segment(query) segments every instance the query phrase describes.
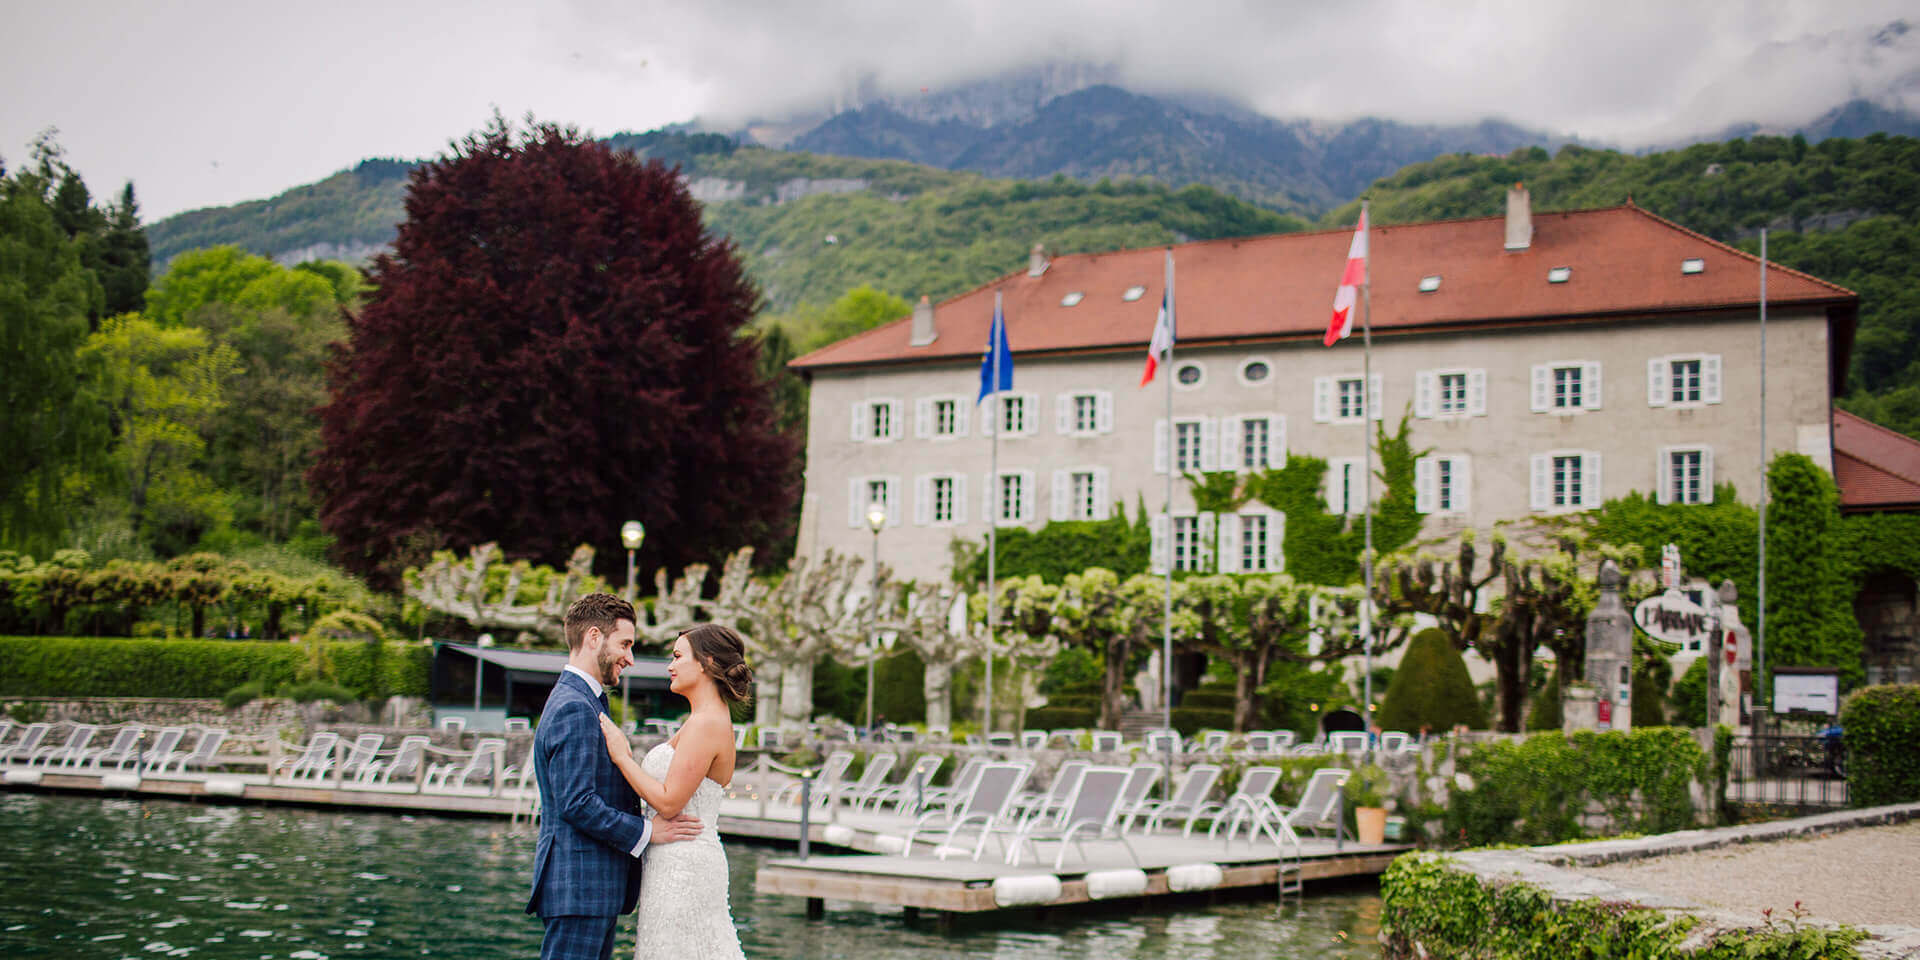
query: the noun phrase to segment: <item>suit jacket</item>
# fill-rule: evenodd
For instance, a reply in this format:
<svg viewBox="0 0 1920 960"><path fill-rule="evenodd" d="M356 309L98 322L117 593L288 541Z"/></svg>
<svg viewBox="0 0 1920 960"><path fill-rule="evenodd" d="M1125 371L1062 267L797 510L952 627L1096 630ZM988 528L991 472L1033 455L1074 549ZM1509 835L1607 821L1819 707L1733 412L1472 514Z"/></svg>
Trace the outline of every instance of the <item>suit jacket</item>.
<svg viewBox="0 0 1920 960"><path fill-rule="evenodd" d="M530 899L525 910L545 918L559 916L613 916L633 911L639 894L641 867L631 852L645 835L646 821L635 813L639 799L611 760L597 720L603 710L583 678L564 670L544 706L534 740L534 764L542 808Z"/></svg>

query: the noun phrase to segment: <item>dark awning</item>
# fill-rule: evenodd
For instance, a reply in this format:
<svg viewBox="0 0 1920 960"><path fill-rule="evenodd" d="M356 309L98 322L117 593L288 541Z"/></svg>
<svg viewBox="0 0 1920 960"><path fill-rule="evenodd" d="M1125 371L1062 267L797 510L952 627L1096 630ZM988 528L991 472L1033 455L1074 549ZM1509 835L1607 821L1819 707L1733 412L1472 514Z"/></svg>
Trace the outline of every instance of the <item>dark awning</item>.
<svg viewBox="0 0 1920 960"><path fill-rule="evenodd" d="M566 666L568 658L565 654L489 648L449 643L436 644L436 650L465 654L486 663L509 671L516 681L537 677L544 679L556 677ZM669 680L666 660L648 658L638 660L623 672L622 679L644 686L666 687Z"/></svg>

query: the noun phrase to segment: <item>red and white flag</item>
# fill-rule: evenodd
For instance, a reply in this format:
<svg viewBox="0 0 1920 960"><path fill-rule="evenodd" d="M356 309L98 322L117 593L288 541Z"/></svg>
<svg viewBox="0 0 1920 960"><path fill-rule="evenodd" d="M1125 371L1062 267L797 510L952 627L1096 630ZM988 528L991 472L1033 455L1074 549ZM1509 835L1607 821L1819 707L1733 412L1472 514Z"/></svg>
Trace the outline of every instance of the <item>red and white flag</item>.
<svg viewBox="0 0 1920 960"><path fill-rule="evenodd" d="M1166 283L1163 298L1152 334L1142 379L1140 385L1144 387L1153 380L1160 364L1169 356L1175 340L1175 324L1173 278L1173 263L1170 250L1166 257Z"/></svg>
<svg viewBox="0 0 1920 960"><path fill-rule="evenodd" d="M1331 346L1337 341L1348 337L1351 333L1353 308L1356 302L1358 287L1366 282L1368 249L1368 215L1364 205L1350 247L1345 269L1334 302L1331 320L1323 341L1324 345Z"/></svg>

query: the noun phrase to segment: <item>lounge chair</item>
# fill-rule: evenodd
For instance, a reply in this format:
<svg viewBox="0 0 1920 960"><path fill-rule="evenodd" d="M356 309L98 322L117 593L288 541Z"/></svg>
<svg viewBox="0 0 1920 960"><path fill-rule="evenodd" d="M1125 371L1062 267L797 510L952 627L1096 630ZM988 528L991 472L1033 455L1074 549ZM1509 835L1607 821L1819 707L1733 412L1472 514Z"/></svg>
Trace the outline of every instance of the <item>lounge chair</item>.
<svg viewBox="0 0 1920 960"><path fill-rule="evenodd" d="M1418 745L1410 734L1400 731L1391 731L1382 733L1380 740L1380 746L1382 751L1389 754L1416 750Z"/></svg>
<svg viewBox="0 0 1920 960"><path fill-rule="evenodd" d="M1086 768L1077 779L1073 792L1056 816L1029 821L1021 825L1009 847L1005 862L1018 867L1023 843L1039 859L1038 842L1047 841L1061 844L1052 869L1061 870L1069 845L1079 851L1082 862L1087 858L1082 838L1113 840L1121 844L1136 867L1140 864L1137 855L1119 827L1124 791L1134 776L1134 771L1125 767L1103 766Z"/></svg>
<svg viewBox="0 0 1920 960"><path fill-rule="evenodd" d="M203 730L192 751L172 753L161 759L157 771L164 774L170 766L177 773L184 773L190 768L205 769L218 765L216 759L218 751L230 733L225 728L209 728Z"/></svg>
<svg viewBox="0 0 1920 960"><path fill-rule="evenodd" d="M0 762L13 763L28 763L35 752L40 749L43 742L54 724L42 722L30 724L22 730L20 739L8 748L0 749Z"/></svg>
<svg viewBox="0 0 1920 960"><path fill-rule="evenodd" d="M83 758L89 744L99 728L92 724L75 724L70 732L65 743L57 747L43 747L34 753L29 760L29 764L39 763L51 768L57 766L70 767L77 766Z"/></svg>
<svg viewBox="0 0 1920 960"><path fill-rule="evenodd" d="M1077 750L1085 731L1077 729L1057 729L1050 732L1045 747L1054 749Z"/></svg>
<svg viewBox="0 0 1920 960"><path fill-rule="evenodd" d="M529 742L525 759L521 764L507 766L502 772L503 793L518 795L525 795L529 793L529 785L532 784L532 790L537 793L537 783L535 782L534 761L536 754L534 745Z"/></svg>
<svg viewBox="0 0 1920 960"><path fill-rule="evenodd" d="M1122 749L1124 737L1121 733L1113 731L1096 731L1091 734L1092 744L1092 753L1115 753Z"/></svg>
<svg viewBox="0 0 1920 960"><path fill-rule="evenodd" d="M340 766L340 779L344 782L353 782L360 781L368 767L376 761L385 740L384 734L364 734L357 737L349 751L346 759Z"/></svg>
<svg viewBox="0 0 1920 960"><path fill-rule="evenodd" d="M1049 736L1048 731L1042 730L1029 730L1021 732L1021 746L1028 750L1040 750L1046 747Z"/></svg>
<svg viewBox="0 0 1920 960"><path fill-rule="evenodd" d="M851 766L854 756L851 751L837 750L830 753L814 777L814 786L810 794L813 805L818 808L823 808L831 804L834 791L838 788L840 780ZM798 805L802 784L800 779L782 786L771 798L774 803L790 803Z"/></svg>
<svg viewBox="0 0 1920 960"><path fill-rule="evenodd" d="M1037 792L1027 793L1015 799L1015 807L1024 821L1041 820L1058 811L1068 803L1079 783L1081 775L1092 765L1085 760L1069 760L1060 765L1047 792L1043 794Z"/></svg>
<svg viewBox="0 0 1920 960"><path fill-rule="evenodd" d="M431 765L427 771L425 786L430 789L447 790L467 787L470 780L480 780L501 771L505 740L489 738L480 740L473 752L467 756L464 763L457 760Z"/></svg>
<svg viewBox="0 0 1920 960"><path fill-rule="evenodd" d="M1189 744L1188 750L1195 753L1216 754L1224 752L1227 748L1231 737L1229 733L1222 731L1205 731L1199 739Z"/></svg>
<svg viewBox="0 0 1920 960"><path fill-rule="evenodd" d="M835 791L834 799L845 802L852 809L856 809L886 786L886 777L897 760L896 754L882 751L870 757L858 781Z"/></svg>
<svg viewBox="0 0 1920 960"><path fill-rule="evenodd" d="M1332 753L1357 754L1367 751L1369 738L1366 733L1357 731L1343 731L1329 734L1327 738L1327 751Z"/></svg>
<svg viewBox="0 0 1920 960"><path fill-rule="evenodd" d="M949 727L943 726L930 726L926 729L925 742L943 744L951 742L951 732Z"/></svg>
<svg viewBox="0 0 1920 960"><path fill-rule="evenodd" d="M948 787L928 787L923 791L921 805L923 809L937 804L951 808L955 806L971 793L974 782L987 762L986 758L968 758L956 773Z"/></svg>
<svg viewBox="0 0 1920 960"><path fill-rule="evenodd" d="M921 812L926 794L932 790L931 780L945 761L944 755L929 753L916 759L900 783L889 785L883 784L865 798L854 798L853 805L856 813L864 806L868 812L877 812L882 804L891 803L897 814L916 815Z"/></svg>
<svg viewBox="0 0 1920 960"><path fill-rule="evenodd" d="M1290 808L1275 807L1274 811L1290 829L1296 832L1304 830L1317 836L1321 829L1337 827L1340 792L1351 772L1340 768L1323 768L1315 771L1301 795L1299 802Z"/></svg>
<svg viewBox="0 0 1920 960"><path fill-rule="evenodd" d="M0 756L4 756L11 748L6 742L7 739L18 725L14 720L0 718Z"/></svg>
<svg viewBox="0 0 1920 960"><path fill-rule="evenodd" d="M1123 830L1130 829L1136 816L1150 815L1150 810L1143 814L1143 809L1152 803L1147 799L1163 773L1163 768L1159 763L1143 762L1134 764L1130 767L1131 777L1122 791L1120 813Z"/></svg>
<svg viewBox="0 0 1920 960"><path fill-rule="evenodd" d="M419 770L424 760L425 751L430 742L428 736L405 736L389 760L375 759L362 770L359 782L369 784L377 781L382 784L390 784L396 777L405 778L414 776Z"/></svg>
<svg viewBox="0 0 1920 960"><path fill-rule="evenodd" d="M907 745L912 745L919 742L919 731L914 728L901 726L903 727L890 727L887 732L888 738L891 742Z"/></svg>
<svg viewBox="0 0 1920 960"><path fill-rule="evenodd" d="M466 726L466 718L457 716L441 717L437 724L439 731L457 733L465 731Z"/></svg>
<svg viewBox="0 0 1920 960"><path fill-rule="evenodd" d="M77 766L90 766L96 770L104 770L107 764L113 764L115 768L124 770L130 763L137 766L139 759L138 745L144 733L144 729L136 724L129 724L121 729L106 748L83 751Z"/></svg>
<svg viewBox="0 0 1920 960"><path fill-rule="evenodd" d="M504 720L504 732L508 734L525 733L532 732L531 719L522 717L514 717Z"/></svg>
<svg viewBox="0 0 1920 960"><path fill-rule="evenodd" d="M282 762L280 769L272 772L278 775L284 775L289 781L317 781L334 765L333 752L339 740L338 734L330 731L324 731L315 734L293 759Z"/></svg>
<svg viewBox="0 0 1920 960"><path fill-rule="evenodd" d="M778 728L764 727L758 731L757 740L758 749L770 750L783 748L782 735Z"/></svg>
<svg viewBox="0 0 1920 960"><path fill-rule="evenodd" d="M167 761L176 751L186 732L186 728L177 726L161 728L157 733L153 741L141 755L140 773L145 777L161 771Z"/></svg>
<svg viewBox="0 0 1920 960"><path fill-rule="evenodd" d="M749 728L744 725L734 727L734 737L736 750L740 750L745 748L745 740Z"/></svg>
<svg viewBox="0 0 1920 960"><path fill-rule="evenodd" d="M1172 799L1145 807L1145 832L1150 833L1156 832L1162 824L1174 819L1186 820L1193 817L1204 805L1222 771L1219 766L1211 764L1194 764L1184 773L1176 784Z"/></svg>
<svg viewBox="0 0 1920 960"><path fill-rule="evenodd" d="M985 746L992 749L1012 749L1016 744L1016 739L1014 734L1010 732L999 732L985 734Z"/></svg>
<svg viewBox="0 0 1920 960"><path fill-rule="evenodd" d="M1230 842L1241 823L1255 824L1270 805L1272 794L1280 781L1283 771L1277 767L1255 767L1245 770L1234 792L1219 804L1204 804L1187 819L1183 835L1190 835L1195 823L1204 818L1211 821L1208 835L1210 839L1216 837L1223 823L1228 826L1226 840ZM1254 829L1249 825L1249 839Z"/></svg>
<svg viewBox="0 0 1920 960"><path fill-rule="evenodd" d="M972 859L978 861L989 835L1009 833L1013 825L1009 819L1012 803L1031 770L1031 764L1023 761L998 761L984 764L970 790L956 808L950 811L932 811L922 815L907 835L903 849L903 856L911 856L914 842L922 832L945 830L944 838L933 844L935 857L942 860L957 850L952 843L964 829L976 829L981 834L972 851Z"/></svg>
<svg viewBox="0 0 1920 960"><path fill-rule="evenodd" d="M1177 731L1169 730L1156 730L1146 733L1143 743L1146 752L1151 755L1160 756L1181 753L1182 739Z"/></svg>

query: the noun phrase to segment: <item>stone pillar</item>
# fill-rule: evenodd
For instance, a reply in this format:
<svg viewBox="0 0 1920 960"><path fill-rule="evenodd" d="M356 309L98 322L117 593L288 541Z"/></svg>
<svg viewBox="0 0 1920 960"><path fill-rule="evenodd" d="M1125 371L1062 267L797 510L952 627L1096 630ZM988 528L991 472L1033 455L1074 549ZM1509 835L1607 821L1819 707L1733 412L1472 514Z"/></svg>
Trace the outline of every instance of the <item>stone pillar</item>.
<svg viewBox="0 0 1920 960"><path fill-rule="evenodd" d="M1752 639L1749 629L1742 623L1737 606L1737 590L1730 579L1722 582L1716 593L1720 605L1718 627L1707 652L1712 659L1709 669L1709 725L1722 724L1737 728L1742 725L1744 678L1751 669ZM1732 663L1727 661L1731 651Z"/></svg>
<svg viewBox="0 0 1920 960"><path fill-rule="evenodd" d="M1631 730L1631 680L1634 625L1620 593L1626 580L1612 560L1603 565L1598 578L1599 598L1587 621L1585 640L1586 682L1593 690L1598 702L1597 728L1601 730Z"/></svg>

